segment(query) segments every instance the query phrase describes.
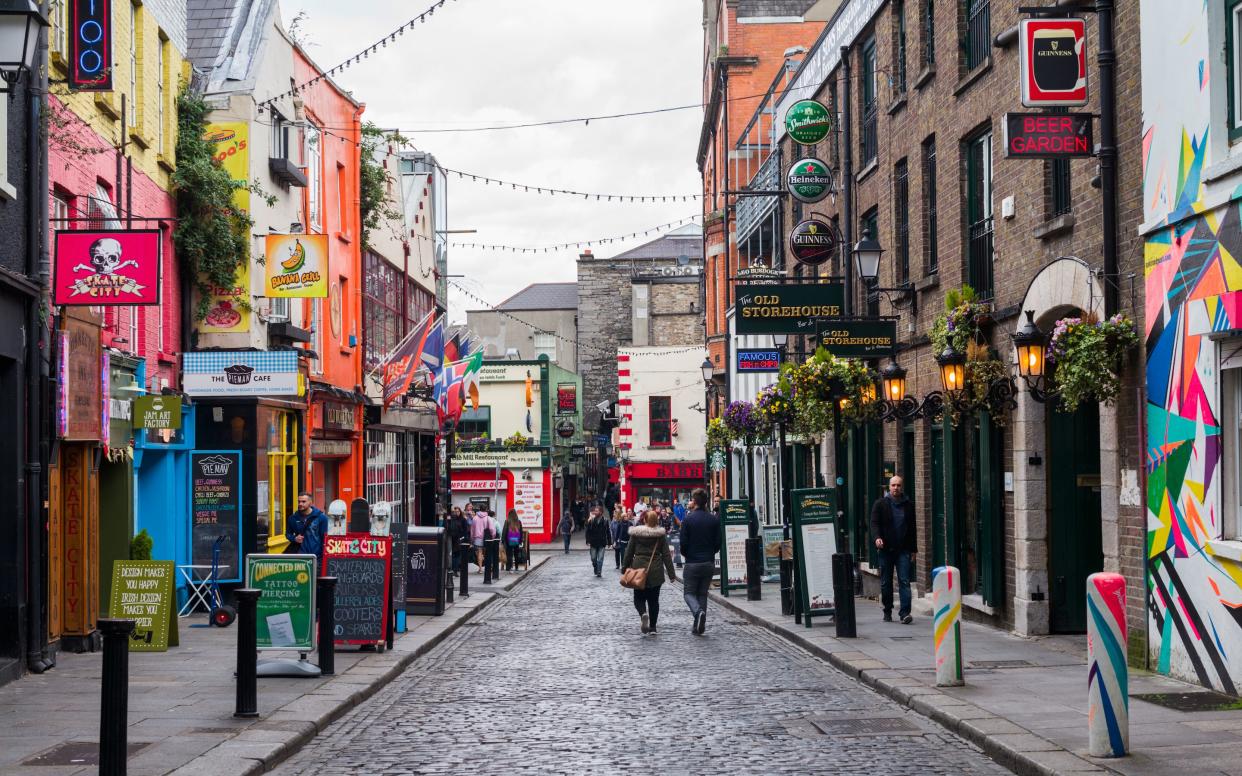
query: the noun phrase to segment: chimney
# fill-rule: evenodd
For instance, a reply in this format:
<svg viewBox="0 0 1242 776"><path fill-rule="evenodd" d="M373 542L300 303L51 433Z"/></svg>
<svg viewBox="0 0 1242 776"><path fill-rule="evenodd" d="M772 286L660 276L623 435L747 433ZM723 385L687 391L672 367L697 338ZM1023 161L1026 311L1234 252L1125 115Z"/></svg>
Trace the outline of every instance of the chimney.
<svg viewBox="0 0 1242 776"><path fill-rule="evenodd" d="M591 249L585 249L581 255L580 253L580 260L588 260L593 259L593 254Z"/></svg>

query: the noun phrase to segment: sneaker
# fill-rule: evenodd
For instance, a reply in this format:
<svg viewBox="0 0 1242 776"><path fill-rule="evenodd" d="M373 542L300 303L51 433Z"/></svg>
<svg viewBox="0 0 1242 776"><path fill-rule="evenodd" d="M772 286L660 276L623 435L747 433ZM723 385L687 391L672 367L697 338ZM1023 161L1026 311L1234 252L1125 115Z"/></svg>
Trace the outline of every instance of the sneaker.
<svg viewBox="0 0 1242 776"><path fill-rule="evenodd" d="M706 612L701 610L695 619L694 630L698 635L702 635L705 631L706 619Z"/></svg>
<svg viewBox="0 0 1242 776"><path fill-rule="evenodd" d="M641 632L645 634L651 632L652 630L649 624L649 616L646 612L641 615Z"/></svg>
<svg viewBox="0 0 1242 776"><path fill-rule="evenodd" d="M901 617L901 622L908 625L912 623L913 619L911 615L908 614Z"/></svg>
<svg viewBox="0 0 1242 776"><path fill-rule="evenodd" d="M892 614L889 612L885 612L883 616L883 622L893 622Z"/></svg>

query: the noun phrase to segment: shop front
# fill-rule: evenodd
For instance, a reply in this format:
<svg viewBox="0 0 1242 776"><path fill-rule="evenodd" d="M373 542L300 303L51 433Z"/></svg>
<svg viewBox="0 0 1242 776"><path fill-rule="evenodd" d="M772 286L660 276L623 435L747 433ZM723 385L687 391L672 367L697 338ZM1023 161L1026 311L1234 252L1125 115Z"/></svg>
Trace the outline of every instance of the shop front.
<svg viewBox="0 0 1242 776"><path fill-rule="evenodd" d="M650 504L657 502L667 505L677 502L689 504L693 489L706 487L703 461L677 462L628 462L625 466L625 481L624 496L626 508L632 509L640 500Z"/></svg>
<svg viewBox="0 0 1242 776"><path fill-rule="evenodd" d="M310 491L313 503L324 510L333 501L339 499L349 503L364 496L362 470L363 412L366 397L321 383L312 383L310 395L311 422L310 429Z"/></svg>
<svg viewBox="0 0 1242 776"><path fill-rule="evenodd" d="M555 531L556 516L560 514L559 494L555 490L548 450L540 448L528 448L517 450L495 449L459 450L451 457L452 475L451 500L453 506L464 507L470 503L488 508L503 516L511 509L516 511L532 543L551 542Z"/></svg>
<svg viewBox="0 0 1242 776"><path fill-rule="evenodd" d="M436 457L435 430L436 417L433 411L423 411L395 405L386 411L374 405L366 408L367 423L365 433L365 497L370 504L382 502L391 505L393 522L407 522L412 525L432 526L436 524L436 491L435 487Z"/></svg>

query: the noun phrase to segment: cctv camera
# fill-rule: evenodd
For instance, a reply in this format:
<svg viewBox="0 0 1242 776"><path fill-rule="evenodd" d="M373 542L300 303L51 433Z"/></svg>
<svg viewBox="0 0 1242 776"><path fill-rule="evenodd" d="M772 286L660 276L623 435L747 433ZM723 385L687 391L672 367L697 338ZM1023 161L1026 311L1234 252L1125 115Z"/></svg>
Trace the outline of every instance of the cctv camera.
<svg viewBox="0 0 1242 776"><path fill-rule="evenodd" d="M604 400L596 404L595 407L599 412L603 413L607 413L612 403L608 400Z"/></svg>

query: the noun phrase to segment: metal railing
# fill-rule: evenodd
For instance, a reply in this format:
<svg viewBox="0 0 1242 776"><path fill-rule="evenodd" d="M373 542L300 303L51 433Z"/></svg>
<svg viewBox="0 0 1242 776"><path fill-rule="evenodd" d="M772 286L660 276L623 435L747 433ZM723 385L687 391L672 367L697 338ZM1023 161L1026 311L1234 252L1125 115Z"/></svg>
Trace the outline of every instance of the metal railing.
<svg viewBox="0 0 1242 776"><path fill-rule="evenodd" d="M989 56L991 43L990 24L990 0L967 0L966 33L963 43L965 71L969 72L984 63Z"/></svg>
<svg viewBox="0 0 1242 776"><path fill-rule="evenodd" d="M994 293L993 242L993 220L991 216L969 225L968 260L969 283L976 291L981 299L990 299Z"/></svg>
<svg viewBox="0 0 1242 776"><path fill-rule="evenodd" d="M738 198L735 211L737 240L739 245L757 228L762 221L776 209L779 198L775 196L748 196ZM781 180L781 156L780 149L776 147L767 157L747 185L748 189L758 191L772 191L782 189Z"/></svg>
<svg viewBox="0 0 1242 776"><path fill-rule="evenodd" d="M864 106L860 138L861 163L864 167L877 158L878 154L878 100L873 100L870 104Z"/></svg>

